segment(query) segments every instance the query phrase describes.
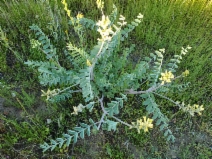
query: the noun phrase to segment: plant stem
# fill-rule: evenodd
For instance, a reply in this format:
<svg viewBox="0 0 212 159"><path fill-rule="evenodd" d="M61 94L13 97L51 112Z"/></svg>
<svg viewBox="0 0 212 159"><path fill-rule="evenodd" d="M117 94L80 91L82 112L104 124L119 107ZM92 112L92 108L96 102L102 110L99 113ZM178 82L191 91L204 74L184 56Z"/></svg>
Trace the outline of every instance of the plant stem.
<svg viewBox="0 0 212 159"><path fill-rule="evenodd" d="M175 104L178 106L180 105L171 99L162 95L155 92L152 92L155 94L165 99L166 99Z"/></svg>
<svg viewBox="0 0 212 159"><path fill-rule="evenodd" d="M107 113L104 112L99 122L99 124L97 128L97 130L99 130L101 126L101 125L104 121L104 118Z"/></svg>
<svg viewBox="0 0 212 159"><path fill-rule="evenodd" d="M130 124L126 123L114 116L110 116L119 122L129 127L132 127Z"/></svg>
<svg viewBox="0 0 212 159"><path fill-rule="evenodd" d="M104 117L108 114L104 107L103 101L104 97L104 96L103 94L101 99L98 98L98 100L100 103L103 113L101 118L99 122L98 128L97 129L99 130L101 126L101 125L104 121Z"/></svg>
<svg viewBox="0 0 212 159"><path fill-rule="evenodd" d="M103 41L99 50L97 54L95 59L94 60L94 61L91 66L90 69L90 76L91 78L89 79L93 80L94 79L93 74L93 70L97 61L97 59L98 59L101 52L103 48L105 42Z"/></svg>

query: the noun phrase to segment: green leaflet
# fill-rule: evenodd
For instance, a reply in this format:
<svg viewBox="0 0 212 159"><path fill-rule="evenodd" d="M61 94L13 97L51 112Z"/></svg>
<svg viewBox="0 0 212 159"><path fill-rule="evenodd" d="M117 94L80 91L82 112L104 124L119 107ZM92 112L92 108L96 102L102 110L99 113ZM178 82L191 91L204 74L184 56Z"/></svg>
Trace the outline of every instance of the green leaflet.
<svg viewBox="0 0 212 159"><path fill-rule="evenodd" d="M63 137L67 138L66 139L66 145L68 148L69 144L70 146L71 140L73 136L71 136L68 134L63 134Z"/></svg>
<svg viewBox="0 0 212 159"><path fill-rule="evenodd" d="M85 106L87 107L85 108L89 109L89 112L91 112L94 106L95 102L91 102Z"/></svg>
<svg viewBox="0 0 212 159"><path fill-rule="evenodd" d="M103 128L104 129L108 131L114 130L115 132L118 122L115 122L107 119L104 123Z"/></svg>
<svg viewBox="0 0 212 159"><path fill-rule="evenodd" d="M117 17L117 8L113 3L113 10L109 16L110 22L111 20L111 25L114 24L115 21Z"/></svg>
<svg viewBox="0 0 212 159"><path fill-rule="evenodd" d="M169 133L169 136L173 136L171 131L168 127L167 121L168 123L167 117L166 117L163 115L158 107L158 106L155 101L154 95L152 94L147 93L145 94L140 95L143 99L144 97L144 102L142 104L146 106L146 109L149 114L153 114L153 115L152 119L156 120L156 125L159 126L160 130L161 131L165 131L164 136L166 137ZM171 137L167 138L168 142L169 140L174 141L174 137Z"/></svg>
<svg viewBox="0 0 212 159"><path fill-rule="evenodd" d="M122 109L123 105L123 100L127 100L126 96L122 94L122 98L116 98L117 101L112 101L106 105L109 107L105 108L105 109L109 114L109 116L113 116L115 114L119 114L119 107L121 107Z"/></svg>
<svg viewBox="0 0 212 159"><path fill-rule="evenodd" d="M42 48L44 53L46 54L46 58L49 59L54 59L56 62L58 58L56 54L56 48L53 47L53 44L52 46L48 37L47 37L37 25L33 25L29 27L31 28L30 29L35 31L37 33L34 35L38 36L38 40L40 41L43 46L43 48Z"/></svg>
<svg viewBox="0 0 212 159"><path fill-rule="evenodd" d="M93 30L97 30L98 27L94 21L90 19L85 18L81 18L80 21L81 24L85 27Z"/></svg>
<svg viewBox="0 0 212 159"><path fill-rule="evenodd" d="M81 88L82 88L82 92L83 96L84 97L86 102L87 102L93 99L93 93L91 85L90 74L90 68L86 68L88 69L84 69L80 70L79 79L77 80L80 80L76 82L78 83L79 82Z"/></svg>
<svg viewBox="0 0 212 159"><path fill-rule="evenodd" d="M50 145L46 143L45 143L39 146L43 149L43 152L47 151L49 148L52 152L57 146L60 148L65 144L67 147L72 143L70 142L76 143L78 139L79 136L80 138L84 139L85 135L86 132L89 137L90 135L90 131L91 125L88 125L84 123L80 123L80 126L79 127L75 127L74 130L68 130L68 134L63 134L63 138L58 138L55 140L52 139ZM95 126L94 122L91 123L93 123L92 126ZM91 118L90 121L93 121ZM112 126L111 130L113 128ZM73 138L73 142L72 140Z"/></svg>
<svg viewBox="0 0 212 159"><path fill-rule="evenodd" d="M41 147L43 149L42 153L43 152L47 151L50 147L50 145L45 142L45 143L40 145L40 149Z"/></svg>
<svg viewBox="0 0 212 159"><path fill-rule="evenodd" d="M60 149L63 145L65 141L63 138L58 138L56 139L59 143L59 147Z"/></svg>
<svg viewBox="0 0 212 159"><path fill-rule="evenodd" d="M74 67L84 68L82 67L86 66L86 60L89 59L89 55L85 52L86 51L80 48L78 48L70 43L67 45L68 50L70 51L70 55L71 55L74 61L74 65L75 64L77 65Z"/></svg>
<svg viewBox="0 0 212 159"><path fill-rule="evenodd" d="M156 85L160 74L162 69L163 56L161 52L159 51L155 51L155 55L154 53L150 53L150 58L151 56L154 62L154 66L153 64L152 69L150 73L149 80L150 81L151 81L149 85L150 86L154 86Z"/></svg>

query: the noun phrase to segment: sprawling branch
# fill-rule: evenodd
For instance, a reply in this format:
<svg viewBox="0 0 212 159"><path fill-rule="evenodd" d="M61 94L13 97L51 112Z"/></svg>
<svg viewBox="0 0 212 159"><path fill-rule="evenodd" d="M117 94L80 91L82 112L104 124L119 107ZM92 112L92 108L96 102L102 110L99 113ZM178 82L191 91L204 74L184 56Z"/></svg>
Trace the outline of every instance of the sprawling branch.
<svg viewBox="0 0 212 159"><path fill-rule="evenodd" d="M127 91L124 93L129 94L143 94L152 92L156 90L163 85L160 85L156 87L154 86L151 87L145 91L136 91L132 89L128 89L124 90Z"/></svg>
<svg viewBox="0 0 212 159"><path fill-rule="evenodd" d="M101 125L104 121L104 117L108 114L104 107L103 101L104 97L104 96L103 94L101 99L98 98L98 100L100 103L103 113L101 118L99 122L98 128L97 129L99 130L101 126Z"/></svg>
<svg viewBox="0 0 212 159"><path fill-rule="evenodd" d="M163 86L166 86L166 84L162 85L162 84L157 85L159 86L153 86L148 89L144 91L136 91L132 89L126 89L125 92L127 94L143 94L153 92L157 90L159 88ZM179 76L178 76L172 79L172 81L173 81L183 76L181 75Z"/></svg>
<svg viewBox="0 0 212 159"><path fill-rule="evenodd" d="M126 123L114 116L110 116L119 122L129 127L132 127L130 124Z"/></svg>
<svg viewBox="0 0 212 159"><path fill-rule="evenodd" d="M153 92L154 94L160 96L162 98L166 99L171 102L175 104L180 107L180 105L176 102L169 98L155 92Z"/></svg>

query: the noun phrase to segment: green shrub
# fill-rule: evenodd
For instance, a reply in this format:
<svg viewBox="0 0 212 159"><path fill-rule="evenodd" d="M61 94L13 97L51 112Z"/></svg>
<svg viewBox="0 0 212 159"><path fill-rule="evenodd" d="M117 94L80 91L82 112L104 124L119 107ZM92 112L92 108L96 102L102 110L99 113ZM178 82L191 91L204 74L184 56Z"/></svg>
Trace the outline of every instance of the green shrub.
<svg viewBox="0 0 212 159"><path fill-rule="evenodd" d="M72 115L77 115L86 108L91 112L95 106L102 110L102 117L95 123L93 119L89 119L90 124L81 123L72 130L68 130L68 134L63 134L63 138L52 139L51 144L45 143L40 147L45 151L49 149L54 150L57 145L60 149L64 145L69 146L71 142L76 143L79 137L84 138L85 134L90 135L91 129L96 130L102 129L107 131L116 130L117 124L120 123L131 128L136 128L139 134L142 128L145 132L154 125L152 123L154 119L157 125L167 138L167 140L176 140L168 126L168 119L160 110L155 100L156 96L164 98L173 103L185 112L189 112L192 116L197 112L200 116L202 110L204 110L203 106L195 105L185 105L184 102L180 103L164 96L163 94L176 87L175 80L181 77L186 77L190 72L187 70L177 77L176 71L183 55L185 55L191 47L182 48L180 55L175 55L167 64L163 64L163 55L166 49L160 49L154 53L150 53L150 57L146 57L142 60L135 63L129 58L135 47L134 43L127 46L121 44L143 19L143 15L139 13L139 15L129 24L125 21L125 17L121 15L116 23L117 11L116 6L108 17L103 13L104 4L101 0L97 0L97 5L103 17L97 23L90 19L84 18L82 14L78 13L76 17L71 16L71 11L67 8L67 3L63 0L64 8L70 20L69 24L73 26L74 31L77 33L79 40L74 44L70 42L67 44L67 48L62 51L66 57L65 62L60 62L57 50L42 30L37 25L33 25L29 28L34 31L38 40L33 47L41 49L46 57L47 61L28 61L24 63L29 66L38 68L40 83L45 86L49 86L48 92L42 91L42 96L46 96L48 101L57 102L71 98L73 93L81 92L85 101L77 106L73 106L73 111ZM152 119L145 117L129 124L114 116L119 114L120 109L124 108L124 104L129 94L138 94L142 101L142 105L146 107L148 114L152 114ZM100 34L97 44L92 48L85 44L86 37L86 29L90 29L96 31Z"/></svg>

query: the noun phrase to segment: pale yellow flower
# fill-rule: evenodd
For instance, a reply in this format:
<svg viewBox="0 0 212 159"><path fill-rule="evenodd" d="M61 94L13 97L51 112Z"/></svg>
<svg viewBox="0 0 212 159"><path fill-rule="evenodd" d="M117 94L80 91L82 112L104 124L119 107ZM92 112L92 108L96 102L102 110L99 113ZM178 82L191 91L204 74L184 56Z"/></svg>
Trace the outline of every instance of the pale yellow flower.
<svg viewBox="0 0 212 159"><path fill-rule="evenodd" d="M109 26L111 22L108 16L102 15L102 20L100 20L95 24L99 26L100 27L96 30L100 33L101 37L102 38L97 40L101 41L104 41L109 40L110 42L111 38L110 34L114 33L113 32L111 27Z"/></svg>
<svg viewBox="0 0 212 159"><path fill-rule="evenodd" d="M160 52L165 53L165 48L161 48L163 49L159 49Z"/></svg>
<svg viewBox="0 0 212 159"><path fill-rule="evenodd" d="M200 106L196 104L193 105L194 112L199 113L197 114L202 115L201 111L203 111L204 110L203 105Z"/></svg>
<svg viewBox="0 0 212 159"><path fill-rule="evenodd" d="M68 35L68 30L65 30L66 35Z"/></svg>
<svg viewBox="0 0 212 159"><path fill-rule="evenodd" d="M74 112L70 114L78 115L78 108L75 106L73 106Z"/></svg>
<svg viewBox="0 0 212 159"><path fill-rule="evenodd" d="M111 28L111 27L107 29L100 29L100 28L97 30L100 34L101 35L101 39L98 40L103 41L101 40L105 41L107 40L110 41L112 37L109 35L113 33L112 29Z"/></svg>
<svg viewBox="0 0 212 159"><path fill-rule="evenodd" d="M46 96L47 97L46 100L48 100L52 97L57 95L59 91L60 93L60 90L59 89L49 90L48 88L47 92L46 92L42 90L40 91L42 92L41 96Z"/></svg>
<svg viewBox="0 0 212 159"><path fill-rule="evenodd" d="M99 9L103 9L104 5L104 2L100 1L102 0L97 0L96 2L98 10Z"/></svg>
<svg viewBox="0 0 212 159"><path fill-rule="evenodd" d="M74 112L70 114L78 115L79 112L83 112L82 111L84 107L82 104L80 104L76 107L77 106L73 106Z"/></svg>
<svg viewBox="0 0 212 159"><path fill-rule="evenodd" d="M203 111L204 109L202 104L199 109L201 110L199 111Z"/></svg>
<svg viewBox="0 0 212 159"><path fill-rule="evenodd" d="M145 130L144 131L144 132L148 132L148 128L153 128L153 123L152 125L153 119L146 118L146 115L145 117L144 115L143 120L142 119L138 119L136 123L134 122L132 122L132 127L131 125L130 130L132 128L136 128L138 132L139 134L141 129Z"/></svg>
<svg viewBox="0 0 212 159"><path fill-rule="evenodd" d="M125 22L125 17L122 15L121 14L119 20L123 22L117 22L118 25L123 26L127 24L127 22Z"/></svg>
<svg viewBox="0 0 212 159"><path fill-rule="evenodd" d="M70 15L70 10L67 9L67 11L66 9L68 17L72 17Z"/></svg>
<svg viewBox="0 0 212 159"><path fill-rule="evenodd" d="M61 1L64 6L64 10L66 11L69 18L72 18L70 14L70 11L67 6L68 6L65 0L63 0Z"/></svg>
<svg viewBox="0 0 212 159"><path fill-rule="evenodd" d="M185 77L189 75L189 70L185 70L185 71L181 74Z"/></svg>
<svg viewBox="0 0 212 159"><path fill-rule="evenodd" d="M142 19L143 17L143 16L140 12L138 16L137 17L137 18Z"/></svg>
<svg viewBox="0 0 212 159"><path fill-rule="evenodd" d="M119 20L124 21L125 19L126 18L122 15L121 14Z"/></svg>
<svg viewBox="0 0 212 159"><path fill-rule="evenodd" d="M81 13L78 13L77 15L77 19L80 19L84 17L85 16Z"/></svg>
<svg viewBox="0 0 212 159"><path fill-rule="evenodd" d="M122 26L123 24L123 26L127 24L127 22L123 21Z"/></svg>
<svg viewBox="0 0 212 159"><path fill-rule="evenodd" d="M192 47L191 48L188 44L187 49L191 49Z"/></svg>
<svg viewBox="0 0 212 159"><path fill-rule="evenodd" d="M148 128L153 128L153 123L152 125L153 119L146 118L146 116L143 117L144 120L142 122L142 119L141 119L137 121L139 124L139 129L143 129L145 133L146 132L148 131Z"/></svg>
<svg viewBox="0 0 212 159"><path fill-rule="evenodd" d="M111 22L108 16L102 15L102 20L99 20L97 23L98 27L99 25L103 30L106 29L107 29L107 28L110 24Z"/></svg>
<svg viewBox="0 0 212 159"><path fill-rule="evenodd" d="M87 66L91 66L92 65L88 59L87 60L86 62Z"/></svg>
<svg viewBox="0 0 212 159"><path fill-rule="evenodd" d="M183 48L181 48L181 54L183 55L187 55L185 54L189 51L187 50L192 48L188 45L186 48L181 47Z"/></svg>
<svg viewBox="0 0 212 159"><path fill-rule="evenodd" d="M38 48L41 44L38 40L32 39L31 41L30 39L30 43L32 47L33 48Z"/></svg>
<svg viewBox="0 0 212 159"><path fill-rule="evenodd" d="M172 81L170 80L174 78L174 74L173 76L172 72L169 71L169 73L166 69L165 73L161 73L161 78L158 78L162 81L161 85L164 85L165 82L169 83Z"/></svg>
<svg viewBox="0 0 212 159"><path fill-rule="evenodd" d="M199 106L200 105L194 104L193 106L189 104L186 106L185 106L183 102L182 105L179 105L180 109L181 109L185 112L187 112L192 116L194 116L195 112L196 113L199 115L201 115L203 110L204 110L203 105Z"/></svg>

